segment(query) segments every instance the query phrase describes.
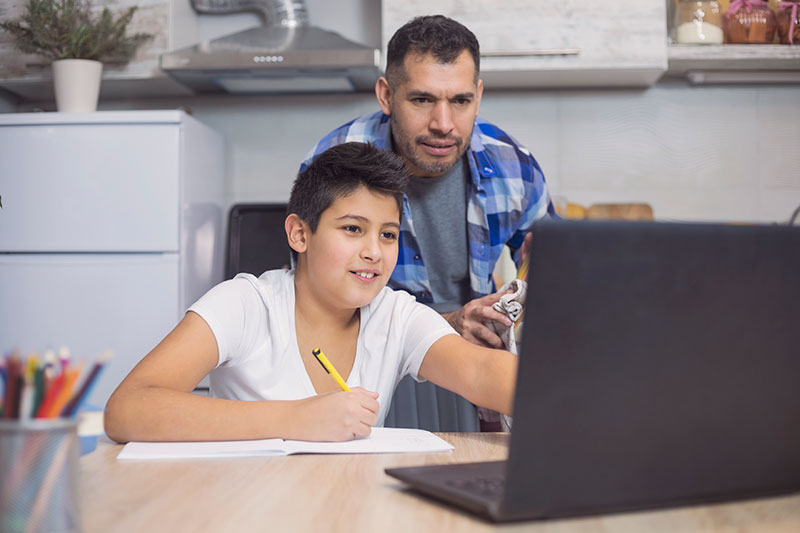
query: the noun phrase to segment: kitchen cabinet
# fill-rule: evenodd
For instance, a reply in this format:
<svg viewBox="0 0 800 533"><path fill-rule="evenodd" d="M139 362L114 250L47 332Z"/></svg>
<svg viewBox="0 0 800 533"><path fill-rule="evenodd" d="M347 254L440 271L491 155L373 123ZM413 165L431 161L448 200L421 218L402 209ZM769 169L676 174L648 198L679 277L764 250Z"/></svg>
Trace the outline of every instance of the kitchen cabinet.
<svg viewBox="0 0 800 533"><path fill-rule="evenodd" d="M136 363L179 321L188 306L222 278L224 244L222 226L224 179L223 139L215 132L181 111L127 111L71 114L59 113L0 114L0 256L0 349L19 348L24 353L68 346L76 358L95 358L106 348L115 353L88 402L102 406L115 387Z"/></svg>
<svg viewBox="0 0 800 533"><path fill-rule="evenodd" d="M382 27L384 58L388 41L398 28L415 16L429 14L443 14L459 21L475 33L481 45L481 75L487 88L518 88L604 86L647 86L655 82L667 68L667 40L666 7L664 0L607 0L599 3L582 0L561 0L557 2L534 2L523 0L383 0Z"/></svg>

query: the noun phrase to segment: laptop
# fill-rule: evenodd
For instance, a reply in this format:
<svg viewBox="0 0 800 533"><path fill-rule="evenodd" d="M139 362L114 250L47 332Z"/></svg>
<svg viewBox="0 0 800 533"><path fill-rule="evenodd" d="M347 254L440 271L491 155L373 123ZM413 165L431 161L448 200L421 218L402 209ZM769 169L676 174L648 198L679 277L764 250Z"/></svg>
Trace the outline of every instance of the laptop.
<svg viewBox="0 0 800 533"><path fill-rule="evenodd" d="M497 522L595 514L775 495L800 490L800 227L662 223L549 221L535 225L509 456L506 461L387 469L386 473L408 484L414 490Z"/></svg>

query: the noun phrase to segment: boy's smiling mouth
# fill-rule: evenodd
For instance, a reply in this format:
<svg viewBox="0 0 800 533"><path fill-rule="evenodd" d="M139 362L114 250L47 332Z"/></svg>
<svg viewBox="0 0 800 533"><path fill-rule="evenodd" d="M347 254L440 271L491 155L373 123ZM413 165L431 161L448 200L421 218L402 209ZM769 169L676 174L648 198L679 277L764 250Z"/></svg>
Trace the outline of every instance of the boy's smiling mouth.
<svg viewBox="0 0 800 533"><path fill-rule="evenodd" d="M358 270L354 271L349 271L353 274L362 282L371 282L377 278L381 274L376 270Z"/></svg>

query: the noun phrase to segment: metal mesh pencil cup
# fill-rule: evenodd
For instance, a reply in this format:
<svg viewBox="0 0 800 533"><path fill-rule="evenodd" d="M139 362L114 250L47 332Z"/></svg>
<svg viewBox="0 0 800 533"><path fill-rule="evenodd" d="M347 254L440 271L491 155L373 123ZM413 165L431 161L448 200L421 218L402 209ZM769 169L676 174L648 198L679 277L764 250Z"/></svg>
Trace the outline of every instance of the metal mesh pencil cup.
<svg viewBox="0 0 800 533"><path fill-rule="evenodd" d="M21 420L0 420L0 513L0 532L48 531L81 531L79 506L78 473L79 444L77 436L77 419L64 419Z"/></svg>

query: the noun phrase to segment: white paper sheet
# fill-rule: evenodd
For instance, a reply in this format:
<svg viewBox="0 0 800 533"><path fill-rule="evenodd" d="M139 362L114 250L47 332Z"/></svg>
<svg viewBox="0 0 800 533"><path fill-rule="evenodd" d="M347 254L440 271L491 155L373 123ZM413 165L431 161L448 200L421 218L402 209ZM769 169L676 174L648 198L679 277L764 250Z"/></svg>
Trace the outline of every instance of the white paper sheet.
<svg viewBox="0 0 800 533"><path fill-rule="evenodd" d="M236 441L202 442L128 442L117 457L118 460L132 460L218 458L255 456L272 456L302 453L331 454L398 453L430 453L451 451L453 446L428 431L415 429L381 428L375 427L368 438L342 442L320 442L298 441L275 439Z"/></svg>

